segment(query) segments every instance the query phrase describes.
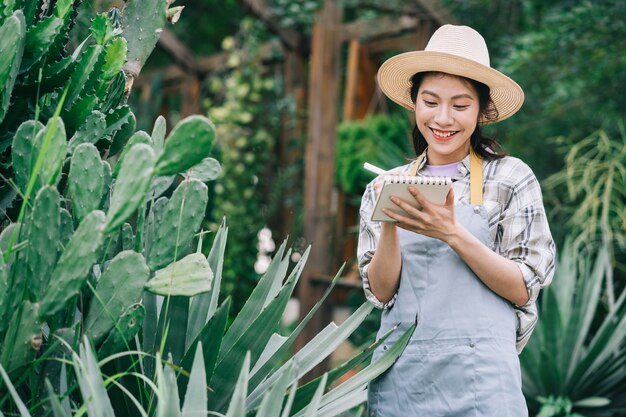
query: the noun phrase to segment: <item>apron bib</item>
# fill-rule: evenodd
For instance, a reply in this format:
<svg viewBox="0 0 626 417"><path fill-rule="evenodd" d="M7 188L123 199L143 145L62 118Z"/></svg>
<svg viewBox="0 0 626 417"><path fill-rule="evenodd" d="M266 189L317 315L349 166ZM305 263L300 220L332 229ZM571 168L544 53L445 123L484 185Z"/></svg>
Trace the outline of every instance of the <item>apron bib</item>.
<svg viewBox="0 0 626 417"><path fill-rule="evenodd" d="M371 383L368 389L368 405L371 417L527 417L528 413L521 387L521 374L518 356L515 349L517 317L511 304L488 288L447 244L437 239L398 229L401 246L402 267L397 299L392 308L383 312L379 336L399 324L398 328L373 354L374 361L412 324L418 324L405 350L393 366ZM456 219L482 242L491 248L491 242L486 213L482 205L455 206ZM479 176L472 174L471 183Z"/></svg>

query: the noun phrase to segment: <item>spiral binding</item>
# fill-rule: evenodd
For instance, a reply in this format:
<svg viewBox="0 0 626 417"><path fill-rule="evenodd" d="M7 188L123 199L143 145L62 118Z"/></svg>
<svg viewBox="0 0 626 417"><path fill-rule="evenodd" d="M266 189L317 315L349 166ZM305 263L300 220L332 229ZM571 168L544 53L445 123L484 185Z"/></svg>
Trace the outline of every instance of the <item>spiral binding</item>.
<svg viewBox="0 0 626 417"><path fill-rule="evenodd" d="M451 182L451 178L443 176L416 176L404 175L396 176L390 175L385 177L385 181L391 183L413 184L420 185L449 185Z"/></svg>

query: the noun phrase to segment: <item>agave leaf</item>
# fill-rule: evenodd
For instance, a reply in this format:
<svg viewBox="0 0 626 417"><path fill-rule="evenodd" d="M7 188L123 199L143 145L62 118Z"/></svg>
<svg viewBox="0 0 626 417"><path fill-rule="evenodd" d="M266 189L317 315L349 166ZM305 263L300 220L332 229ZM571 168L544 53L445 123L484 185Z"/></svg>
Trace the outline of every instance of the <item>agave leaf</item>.
<svg viewBox="0 0 626 417"><path fill-rule="evenodd" d="M220 358L211 382L211 387L215 390L209 394L209 400L217 410L223 409L227 397L232 392L234 381L233 368L237 369L243 358L244 352L249 351L252 360L256 361L260 355L265 345L270 339L272 334L276 331L285 308L305 264L309 252L308 249L293 270L280 292L256 318L243 334L238 338L232 348L223 355L224 347L220 352Z"/></svg>
<svg viewBox="0 0 626 417"><path fill-rule="evenodd" d="M163 151L159 157L156 166L156 171L157 175L174 175L187 170L200 162L210 154L215 138L215 128L211 121L204 116L194 115L186 118L179 122L167 138Z"/></svg>
<svg viewBox="0 0 626 417"><path fill-rule="evenodd" d="M324 373L319 382L318 386L310 402L306 408L305 411L304 417L314 417L320 405L322 396L324 394L324 390L326 386L327 378L327 373Z"/></svg>
<svg viewBox="0 0 626 417"><path fill-rule="evenodd" d="M207 260L214 275L211 286L211 290L207 293L200 294L192 298L189 313L189 325L186 338L186 346L185 350L189 350L190 345L213 315L217 307L218 296L219 294L225 248L228 230L224 220L218 230L215 237Z"/></svg>
<svg viewBox="0 0 626 417"><path fill-rule="evenodd" d="M283 257L287 241L284 241L274 256L264 275L261 278L242 309L233 322L225 336L222 344L223 349L220 355L220 361L229 352L236 342L247 330L255 320L268 302L275 298L285 277L289 263L289 253ZM278 283L278 288L274 285L274 281Z"/></svg>
<svg viewBox="0 0 626 417"><path fill-rule="evenodd" d="M0 50L3 58L0 64L0 122L3 121L7 111L15 82L22 62L22 55L24 50L25 30L26 25L22 11L18 10L9 17L5 19L0 28Z"/></svg>
<svg viewBox="0 0 626 417"><path fill-rule="evenodd" d="M9 269L4 261L4 257L2 249L0 247L0 321L4 321L2 319L4 315L7 299L8 294L9 278ZM2 324L0 326L0 333L3 329Z"/></svg>
<svg viewBox="0 0 626 417"><path fill-rule="evenodd" d="M55 393L49 380L48 381L47 377L45 382L48 393L49 402L50 402L54 417L72 417L66 411L57 397L56 393Z"/></svg>
<svg viewBox="0 0 626 417"><path fill-rule="evenodd" d="M31 417L31 415L23 402L19 396L9 377L4 368L0 364L0 374L6 385L9 392L11 396L15 402L20 413L22 417Z"/></svg>
<svg viewBox="0 0 626 417"><path fill-rule="evenodd" d="M101 356L107 356L115 353L124 348L129 350L129 343L142 327L145 312L144 308L141 304L137 303L127 307L119 317L114 327L102 344L98 351Z"/></svg>
<svg viewBox="0 0 626 417"><path fill-rule="evenodd" d="M340 415L345 412L346 412L367 401L367 389L363 388L362 389L358 389L334 401L319 408L319 409L315 416L320 417L332 417Z"/></svg>
<svg viewBox="0 0 626 417"><path fill-rule="evenodd" d="M97 250L102 244L105 220L105 214L100 211L92 211L85 219L74 233L52 273L48 290L41 302L40 312L41 318L47 318L64 308L67 301L79 292L84 284L92 265L96 262Z"/></svg>
<svg viewBox="0 0 626 417"><path fill-rule="evenodd" d="M571 404L577 407L585 407L594 408L603 407L611 403L609 399L602 397L589 397L584 399L575 401Z"/></svg>
<svg viewBox="0 0 626 417"><path fill-rule="evenodd" d="M156 336L158 324L157 301L157 295L144 291L142 300L145 310L145 316L142 325L143 342L142 347L143 351L152 354L156 352ZM155 371L155 363L154 358L147 356L143 356L143 362L145 371L144 372L148 378L153 379Z"/></svg>
<svg viewBox="0 0 626 417"><path fill-rule="evenodd" d="M387 338L394 332L398 330L395 326L384 335L357 355L335 368L327 372L327 386L331 386L337 380L351 370L370 360L375 349L387 340ZM293 410L298 411L304 408L309 403L321 377L319 377L298 388L294 402Z"/></svg>
<svg viewBox="0 0 626 417"><path fill-rule="evenodd" d="M222 304L212 317L201 330L201 332L186 351L185 355L181 363L182 369L190 369L192 362L192 354L195 350L195 346L201 341L203 345L204 360L206 376L205 386L208 386L214 371L218 354L220 350L223 336L231 304L231 299L227 298ZM182 377L179 384L179 389L182 394L186 386L182 382Z"/></svg>
<svg viewBox="0 0 626 417"><path fill-rule="evenodd" d="M272 387L264 396L260 406L256 414L256 417L273 417L278 416L281 409L285 393L290 380L292 379L293 367L291 367L280 377ZM289 395L293 398L293 392ZM293 390L295 392L295 386Z"/></svg>
<svg viewBox="0 0 626 417"><path fill-rule="evenodd" d="M344 269L345 264L337 273L333 280L332 280L323 296L322 296L289 336L288 338L283 337L275 338L277 344L281 342L280 346L272 346L268 342L268 347L263 351L251 372L251 376L249 384L251 390L255 389L260 382L277 366L285 355L292 347L299 335L330 294L341 276ZM277 334L272 336L278 336Z"/></svg>
<svg viewBox="0 0 626 417"><path fill-rule="evenodd" d="M189 301L189 297L183 296L168 296L166 299L167 306L162 307L159 322L160 329L167 328L167 333L163 335L159 333L157 335L161 341L162 345L162 351L166 352L170 355L170 359L175 365L179 365L185 353L185 338L188 321ZM163 345L163 336L165 338Z"/></svg>
<svg viewBox="0 0 626 417"><path fill-rule="evenodd" d="M164 366L164 370L161 366L159 361L157 368L157 385L160 393L156 413L157 417L181 417L179 406L180 403L177 386L173 368L165 363Z"/></svg>
<svg viewBox="0 0 626 417"><path fill-rule="evenodd" d="M176 262L171 264L165 268L157 271L154 276L146 285L147 290L159 295L168 296L185 296L190 297L205 292L209 291L213 275L207 260L202 253L193 253Z"/></svg>
<svg viewBox="0 0 626 417"><path fill-rule="evenodd" d="M192 366L181 415L181 417L200 417L206 415L207 405L207 400L206 375L202 345L203 344L198 342Z"/></svg>
<svg viewBox="0 0 626 417"><path fill-rule="evenodd" d="M152 148L148 145L139 143L133 146L125 158L125 162L121 168L111 200L107 221L106 232L109 233L122 225L137 209L143 201L151 180L153 173L155 156Z"/></svg>
<svg viewBox="0 0 626 417"><path fill-rule="evenodd" d="M108 417L115 417L115 415L102 379L101 373L91 346L87 338L85 337L79 348L79 355L73 352L73 365L79 388L89 416Z"/></svg>
<svg viewBox="0 0 626 417"><path fill-rule="evenodd" d="M366 302L338 327L335 323L330 323L297 353L293 356L292 360L298 364L297 375L298 380L330 354L351 334L369 314L373 308L372 303ZM282 372L285 372L286 365L283 365L279 370L272 374L255 388L247 399L247 408L252 409L257 407L261 397L266 390L279 378Z"/></svg>
<svg viewBox="0 0 626 417"><path fill-rule="evenodd" d="M320 404L325 407L338 401L352 394L356 391L360 391L371 381L387 370L397 359L401 355L409 341L416 326L412 324L390 348L386 351L374 362L357 374L340 385L336 387L323 396ZM301 416L302 412L295 415Z"/></svg>
<svg viewBox="0 0 626 417"><path fill-rule="evenodd" d="M248 373L251 359L249 351L247 352L244 359L235 387L235 389L231 398L226 417L245 417L245 400L247 393Z"/></svg>

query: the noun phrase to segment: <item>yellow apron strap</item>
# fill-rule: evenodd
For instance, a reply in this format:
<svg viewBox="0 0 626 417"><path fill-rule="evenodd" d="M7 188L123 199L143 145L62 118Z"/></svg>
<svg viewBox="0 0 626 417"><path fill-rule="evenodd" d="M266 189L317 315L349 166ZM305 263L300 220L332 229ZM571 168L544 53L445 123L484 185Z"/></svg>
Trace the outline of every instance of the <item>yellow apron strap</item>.
<svg viewBox="0 0 626 417"><path fill-rule="evenodd" d="M470 148L470 203L473 205L482 205L483 199L483 178L482 161L480 157Z"/></svg>
<svg viewBox="0 0 626 417"><path fill-rule="evenodd" d="M424 150L424 151L421 155L416 158L414 167L412 169L411 174L412 176L416 176L419 168L422 163L422 162L426 155L426 150Z"/></svg>

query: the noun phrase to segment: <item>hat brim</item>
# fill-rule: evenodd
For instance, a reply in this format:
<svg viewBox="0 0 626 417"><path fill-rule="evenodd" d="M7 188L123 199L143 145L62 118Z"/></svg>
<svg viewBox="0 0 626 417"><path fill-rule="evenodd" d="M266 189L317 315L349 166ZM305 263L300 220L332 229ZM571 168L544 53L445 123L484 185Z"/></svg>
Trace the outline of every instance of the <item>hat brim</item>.
<svg viewBox="0 0 626 417"><path fill-rule="evenodd" d="M447 53L424 51L413 51L404 53L394 56L383 63L378 72L378 84L385 95L398 104L414 112L414 104L410 98L411 79L414 74L421 72L441 72L464 77L481 82L490 88L490 96L498 112L498 118L489 120L480 119L479 123L484 124L494 123L508 118L520 109L524 100L524 94L522 89L515 81L498 71L475 61Z"/></svg>

